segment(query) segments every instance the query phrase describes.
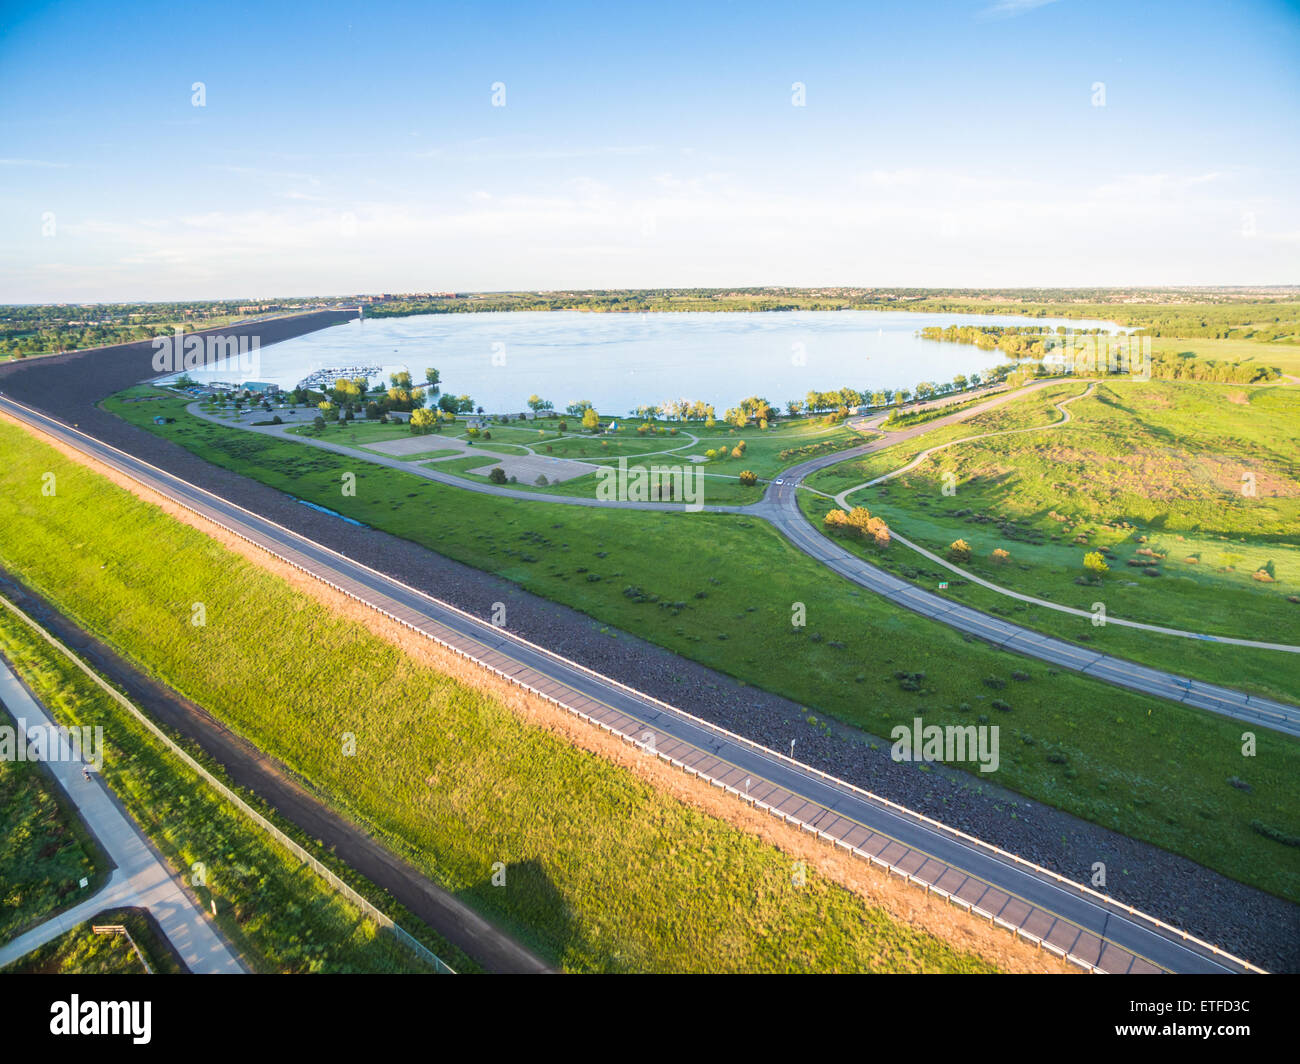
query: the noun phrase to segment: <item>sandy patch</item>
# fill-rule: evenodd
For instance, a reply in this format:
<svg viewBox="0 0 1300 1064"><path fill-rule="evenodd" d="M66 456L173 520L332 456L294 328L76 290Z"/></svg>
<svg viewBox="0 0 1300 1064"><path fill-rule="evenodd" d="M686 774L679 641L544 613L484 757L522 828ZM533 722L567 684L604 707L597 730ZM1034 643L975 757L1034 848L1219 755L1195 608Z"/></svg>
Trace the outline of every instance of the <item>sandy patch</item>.
<svg viewBox="0 0 1300 1064"><path fill-rule="evenodd" d="M548 483L561 483L593 472L598 466L584 462L537 456L501 456L487 465L469 471L485 477L495 468L499 467L503 469L507 477L515 477L520 484L534 484L539 476L546 476Z"/></svg>
<svg viewBox="0 0 1300 1064"><path fill-rule="evenodd" d="M364 444L366 449L397 457L420 454L435 450L454 449L469 452L469 448L461 440L433 435L421 435L398 439Z"/></svg>

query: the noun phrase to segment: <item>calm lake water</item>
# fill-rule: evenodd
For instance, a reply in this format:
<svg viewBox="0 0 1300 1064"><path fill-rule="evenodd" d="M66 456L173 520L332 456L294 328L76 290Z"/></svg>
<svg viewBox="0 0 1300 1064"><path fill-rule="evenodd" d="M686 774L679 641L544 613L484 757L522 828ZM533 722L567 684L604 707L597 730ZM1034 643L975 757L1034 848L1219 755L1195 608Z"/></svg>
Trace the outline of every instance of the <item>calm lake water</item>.
<svg viewBox="0 0 1300 1064"><path fill-rule="evenodd" d="M705 400L721 412L745 396L760 395L777 404L802 397L810 390L900 388L928 380L936 383L1006 362L999 352L983 352L972 346L924 341L915 335L923 326L959 324L1032 325L1116 329L1112 322L997 316L858 311L822 312L595 314L574 311L460 314L365 319L330 328L261 349L251 374L223 366L190 375L198 380L265 380L290 389L315 370L356 366L381 367L384 374L404 368L420 383L428 366L441 370L443 392L469 395L490 412L520 412L534 392L562 409L573 400L588 399L603 413L624 414L636 406L678 398Z"/></svg>

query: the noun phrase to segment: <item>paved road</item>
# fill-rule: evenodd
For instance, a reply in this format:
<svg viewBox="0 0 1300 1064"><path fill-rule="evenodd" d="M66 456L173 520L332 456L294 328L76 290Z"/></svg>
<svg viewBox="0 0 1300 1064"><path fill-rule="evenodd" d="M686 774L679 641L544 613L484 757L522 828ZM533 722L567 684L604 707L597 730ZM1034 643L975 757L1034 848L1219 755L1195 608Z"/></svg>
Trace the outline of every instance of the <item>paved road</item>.
<svg viewBox="0 0 1300 1064"><path fill-rule="evenodd" d="M977 840L713 725L561 657L424 594L31 409L0 398L0 409L110 466L349 595L596 724L641 743L647 751L708 780L751 803L934 892L1085 964L1110 972L1216 972L1244 970L1241 963L1138 912Z"/></svg>
<svg viewBox="0 0 1300 1064"><path fill-rule="evenodd" d="M104 910L119 907L147 908L188 969L195 974L240 974L246 970L226 942L182 888L166 863L157 855L132 819L114 802L100 776L92 770L89 781L83 777L81 761L53 760L45 763L115 866L107 885L91 897L0 947L0 967L18 959ZM54 728L55 722L5 665L0 662L0 698L24 735L32 728Z"/></svg>

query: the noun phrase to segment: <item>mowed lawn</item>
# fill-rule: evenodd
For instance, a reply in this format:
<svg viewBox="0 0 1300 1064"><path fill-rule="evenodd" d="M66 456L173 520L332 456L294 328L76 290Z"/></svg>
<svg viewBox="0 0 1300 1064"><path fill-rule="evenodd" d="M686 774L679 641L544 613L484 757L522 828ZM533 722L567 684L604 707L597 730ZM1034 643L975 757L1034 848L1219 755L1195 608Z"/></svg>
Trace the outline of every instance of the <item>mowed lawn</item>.
<svg viewBox="0 0 1300 1064"><path fill-rule="evenodd" d="M1261 729L1258 756L1242 757L1239 723L1210 714L1143 697L992 648L900 609L828 572L759 520L722 515L634 512L496 499L317 451L187 419L154 430L206 459L513 581L681 654L879 736L919 715L934 723L976 723L981 716L1003 727L1001 765L996 782L1288 897L1300 897L1300 852L1250 826L1300 836L1300 743ZM341 496L341 473L357 473L356 497ZM792 606L806 606L807 626L791 627ZM926 674L910 691L899 675ZM1226 782L1235 776L1252 785L1248 792ZM129 416L141 404L109 405ZM1005 713L990 709L994 698L1012 707ZM1011 684L999 695L987 679ZM1018 670L1030 679L1007 681Z"/></svg>
<svg viewBox="0 0 1300 1064"><path fill-rule="evenodd" d="M810 870L801 884L792 861L757 839L669 798L627 772L521 721L498 701L410 660L401 650L288 588L282 581L6 424L0 424L0 444L7 458L0 472L0 561L112 644L285 764L438 882L565 969L581 971L987 971L988 964L907 927ZM57 474L57 496L45 497L40 489L44 472ZM195 601L206 604L206 626L190 624ZM492 881L503 867L504 886Z"/></svg>

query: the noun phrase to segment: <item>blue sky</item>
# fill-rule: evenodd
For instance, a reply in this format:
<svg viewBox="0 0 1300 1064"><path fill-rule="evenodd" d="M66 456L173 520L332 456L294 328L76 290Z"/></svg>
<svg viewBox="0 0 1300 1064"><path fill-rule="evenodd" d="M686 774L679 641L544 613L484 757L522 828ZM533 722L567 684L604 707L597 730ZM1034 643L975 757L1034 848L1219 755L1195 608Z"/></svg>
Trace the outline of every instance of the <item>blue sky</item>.
<svg viewBox="0 0 1300 1064"><path fill-rule="evenodd" d="M414 4L214 5L60 3L5 7L0 63L0 302L231 297L407 290L853 284L943 286L1300 283L1300 4L956 1L937 3L614 5ZM205 106L193 106L193 83L204 83ZM493 106L493 84L505 84L505 106Z"/></svg>

